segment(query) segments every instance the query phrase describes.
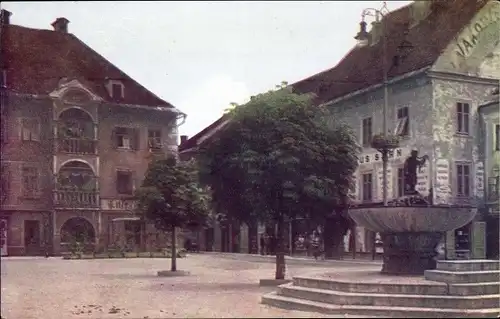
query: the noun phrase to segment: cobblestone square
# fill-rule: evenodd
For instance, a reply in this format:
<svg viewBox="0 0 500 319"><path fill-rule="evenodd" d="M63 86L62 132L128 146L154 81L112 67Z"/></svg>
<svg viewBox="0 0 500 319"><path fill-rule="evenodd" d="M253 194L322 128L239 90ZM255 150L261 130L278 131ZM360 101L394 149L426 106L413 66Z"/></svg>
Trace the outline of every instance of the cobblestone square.
<svg viewBox="0 0 500 319"><path fill-rule="evenodd" d="M63 260L59 258L2 258L1 263L1 316L6 319L53 318L159 318L272 317L276 318L293 317L332 317L326 315L273 308L260 304L260 298L264 293L272 291L273 287L258 287L259 279L274 277L274 264L269 261L249 260L244 255L229 258L207 254L196 254L178 260L178 269L191 272L190 276L164 278L155 276L158 270L168 270L170 266L170 259L135 259ZM353 267L367 267L361 263L357 264L341 263L305 263L295 262L287 267L287 276L347 270Z"/></svg>

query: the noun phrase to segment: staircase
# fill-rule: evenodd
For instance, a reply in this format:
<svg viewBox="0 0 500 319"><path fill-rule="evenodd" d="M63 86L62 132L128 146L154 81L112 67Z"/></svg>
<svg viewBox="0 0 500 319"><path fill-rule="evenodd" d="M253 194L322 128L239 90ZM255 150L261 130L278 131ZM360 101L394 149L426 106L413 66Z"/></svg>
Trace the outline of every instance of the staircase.
<svg viewBox="0 0 500 319"><path fill-rule="evenodd" d="M289 309L320 312L330 314L344 314L357 316L384 317L467 318L497 318L500 314L500 261L482 260L467 260L463 261L438 261L436 270L426 270L424 277L398 277L381 275L377 273L347 272L331 278L313 277L294 277L293 282L279 286L278 291L262 296L262 303L270 305Z"/></svg>

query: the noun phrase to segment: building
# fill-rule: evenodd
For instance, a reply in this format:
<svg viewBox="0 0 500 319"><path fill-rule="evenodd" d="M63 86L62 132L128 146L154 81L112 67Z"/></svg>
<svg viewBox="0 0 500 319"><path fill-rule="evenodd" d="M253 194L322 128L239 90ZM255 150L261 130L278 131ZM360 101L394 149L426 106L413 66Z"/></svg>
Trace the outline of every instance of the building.
<svg viewBox="0 0 500 319"><path fill-rule="evenodd" d="M479 107L479 111L480 146L481 159L484 163L484 168L486 187L485 197L486 205L485 209L486 231L487 235L486 240L486 247L487 257L491 259L499 259L499 255L500 241L499 237L500 213L499 199L500 195L500 113L499 90L497 89L489 102Z"/></svg>
<svg viewBox="0 0 500 319"><path fill-rule="evenodd" d="M478 137L478 107L490 101L492 90L499 88L500 68L500 2L483 0L456 0L444 1L434 0L430 1L417 1L385 15L381 21L372 23L369 45L354 48L334 67L293 84L294 90L304 93L316 93L316 103L330 108L333 116L348 122L355 131L363 150L359 160L360 166L356 175L357 185L353 195L360 201L381 201L382 161L379 153L369 147L372 136L382 132L383 78L387 74L389 95L388 126L392 132L401 137L401 146L390 156L388 174L389 199L402 194L402 163L412 149L418 150L420 155L429 155L428 165L419 173L418 190L426 196L432 187L435 204L472 204L484 208L487 202L486 195L485 164L480 155L481 144ZM463 228L446 235L447 251L450 258L457 258L456 250L464 250L466 255L473 258L485 257L485 223L484 214L478 214L477 220ZM209 141L209 137L223 127L224 117L181 145L180 151L194 151L198 144ZM356 248L361 251L373 250L372 236L369 231L358 228Z"/></svg>
<svg viewBox="0 0 500 319"><path fill-rule="evenodd" d="M69 241L82 236L96 246L110 245L113 241L113 220L121 218L131 219L123 225L130 232L137 232L140 227L132 218L134 209L133 192L140 184L148 165L148 158L152 152L164 153L177 150L177 120L184 115L170 104L149 91L69 32L69 20L60 17L52 24L53 30L39 30L11 24L11 13L2 9L1 38L2 104L1 164L2 172L1 218L5 237L2 253L12 255L35 255L49 253L56 254L66 249Z"/></svg>

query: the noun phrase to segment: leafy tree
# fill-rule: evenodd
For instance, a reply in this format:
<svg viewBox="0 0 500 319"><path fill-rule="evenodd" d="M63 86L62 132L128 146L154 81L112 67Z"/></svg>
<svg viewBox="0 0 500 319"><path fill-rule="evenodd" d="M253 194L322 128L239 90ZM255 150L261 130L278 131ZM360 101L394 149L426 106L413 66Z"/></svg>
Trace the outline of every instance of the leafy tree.
<svg viewBox="0 0 500 319"><path fill-rule="evenodd" d="M354 135L347 126L333 121L326 108L316 106L312 95L295 93L283 82L276 90L254 96L244 105L236 106L227 113L230 118L229 123L200 148L199 160L202 181L211 187L214 203L217 210L241 221L272 221L277 224L276 279L283 279L285 275L284 242L285 221L300 217L308 218L321 223L333 223L336 230L345 234L349 225L349 220L344 211L349 202L348 191L353 185L353 174L357 167L357 154L359 150Z"/></svg>
<svg viewBox="0 0 500 319"><path fill-rule="evenodd" d="M176 227L181 227L197 225L203 225L206 221L210 214L210 196L206 189L202 188L198 181L198 172L196 167L194 161L179 161L173 155L166 158L153 158L149 165L145 178L141 187L137 192L138 204L138 210L146 219L154 222L157 229L165 231L170 231L172 236L172 246L171 271L177 271L176 262Z"/></svg>

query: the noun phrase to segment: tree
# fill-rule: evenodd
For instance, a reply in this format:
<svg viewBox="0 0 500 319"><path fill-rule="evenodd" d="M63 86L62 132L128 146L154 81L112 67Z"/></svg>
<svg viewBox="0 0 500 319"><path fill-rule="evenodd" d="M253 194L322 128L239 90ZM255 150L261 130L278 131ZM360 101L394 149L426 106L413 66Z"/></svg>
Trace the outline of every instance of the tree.
<svg viewBox="0 0 500 319"><path fill-rule="evenodd" d="M210 196L206 189L202 188L198 181L198 172L196 167L194 161L185 162L179 161L174 156L170 156L166 158L153 158L149 165L145 178L141 187L137 192L138 204L138 210L146 219L154 222L157 229L165 231L171 231L172 239L172 248L171 271L177 271L176 262L177 253L176 248L176 227L184 227L188 225L201 225L205 223L210 213Z"/></svg>
<svg viewBox="0 0 500 319"><path fill-rule="evenodd" d="M284 242L284 228L287 221L299 217L308 218L321 222L332 220L347 223L349 219L343 211L349 203L348 192L353 185L353 174L357 167L357 155L359 151L354 134L345 124L335 122L325 107L316 106L312 95L295 93L283 82L276 90L254 96L244 105L237 106L227 112L230 119L229 123L200 148L199 161L202 181L211 187L215 204L218 210L240 220L272 221L277 224L276 279L283 279L285 275ZM342 231L347 232L347 227L335 227Z"/></svg>

